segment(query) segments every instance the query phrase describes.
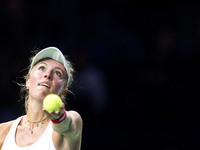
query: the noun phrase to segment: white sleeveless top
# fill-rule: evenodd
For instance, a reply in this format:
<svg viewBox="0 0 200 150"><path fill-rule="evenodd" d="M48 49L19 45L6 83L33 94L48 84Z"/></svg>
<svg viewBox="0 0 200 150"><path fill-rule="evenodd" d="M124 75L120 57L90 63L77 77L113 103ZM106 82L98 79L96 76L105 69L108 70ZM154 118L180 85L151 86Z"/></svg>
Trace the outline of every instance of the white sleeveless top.
<svg viewBox="0 0 200 150"><path fill-rule="evenodd" d="M13 123L8 134L9 135L7 135L2 147L2 150L56 150L53 144L52 137L53 129L52 127L52 123L50 121L49 123L43 134L41 136L36 142L29 146L24 147L20 147L16 144L15 139L15 137L16 129L19 123L22 118L22 116L18 118L13 122Z"/></svg>

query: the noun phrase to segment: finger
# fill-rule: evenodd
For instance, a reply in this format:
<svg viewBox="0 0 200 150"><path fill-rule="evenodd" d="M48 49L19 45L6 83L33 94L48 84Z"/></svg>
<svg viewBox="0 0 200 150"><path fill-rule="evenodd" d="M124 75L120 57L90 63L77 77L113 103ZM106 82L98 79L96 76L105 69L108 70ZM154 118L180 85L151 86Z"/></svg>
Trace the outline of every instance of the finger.
<svg viewBox="0 0 200 150"><path fill-rule="evenodd" d="M47 117L48 118L52 120L54 120L58 118L64 113L65 109L65 104L64 103L60 106L59 110L55 111L48 111L44 109L44 108L43 106L43 110Z"/></svg>

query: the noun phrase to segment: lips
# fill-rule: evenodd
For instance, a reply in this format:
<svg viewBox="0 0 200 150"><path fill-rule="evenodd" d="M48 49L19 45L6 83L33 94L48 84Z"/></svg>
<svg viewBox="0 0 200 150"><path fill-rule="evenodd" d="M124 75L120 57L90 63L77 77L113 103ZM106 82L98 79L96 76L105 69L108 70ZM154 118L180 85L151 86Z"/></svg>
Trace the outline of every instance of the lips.
<svg viewBox="0 0 200 150"><path fill-rule="evenodd" d="M44 86L50 89L50 86L46 83L39 83L38 86Z"/></svg>

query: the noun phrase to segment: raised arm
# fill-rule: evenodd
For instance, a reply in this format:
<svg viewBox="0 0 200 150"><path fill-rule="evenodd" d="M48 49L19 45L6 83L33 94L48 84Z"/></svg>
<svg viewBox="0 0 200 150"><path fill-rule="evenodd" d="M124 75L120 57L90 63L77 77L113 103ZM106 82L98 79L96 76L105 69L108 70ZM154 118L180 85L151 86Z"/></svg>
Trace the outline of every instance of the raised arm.
<svg viewBox="0 0 200 150"><path fill-rule="evenodd" d="M46 112L48 119L49 117L52 121L52 126L54 130L53 135L53 142L56 148L57 149L76 150L80 150L81 144L82 128L83 124L81 116L75 111L65 111L64 107L64 103L63 105L59 111L55 112L49 112L51 113Z"/></svg>

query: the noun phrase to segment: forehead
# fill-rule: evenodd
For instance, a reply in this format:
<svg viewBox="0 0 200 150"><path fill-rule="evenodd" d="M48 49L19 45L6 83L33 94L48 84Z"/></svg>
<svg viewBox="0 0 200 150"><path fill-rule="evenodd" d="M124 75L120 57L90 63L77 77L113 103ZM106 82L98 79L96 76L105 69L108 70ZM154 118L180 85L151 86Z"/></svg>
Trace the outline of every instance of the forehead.
<svg viewBox="0 0 200 150"><path fill-rule="evenodd" d="M45 58L47 59L44 59L38 62L35 66L37 66L43 64L48 66L48 67L60 69L66 74L66 70L63 64L57 61L50 58Z"/></svg>

